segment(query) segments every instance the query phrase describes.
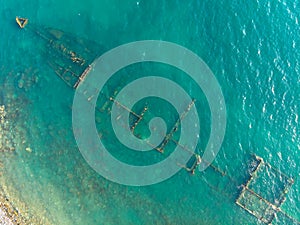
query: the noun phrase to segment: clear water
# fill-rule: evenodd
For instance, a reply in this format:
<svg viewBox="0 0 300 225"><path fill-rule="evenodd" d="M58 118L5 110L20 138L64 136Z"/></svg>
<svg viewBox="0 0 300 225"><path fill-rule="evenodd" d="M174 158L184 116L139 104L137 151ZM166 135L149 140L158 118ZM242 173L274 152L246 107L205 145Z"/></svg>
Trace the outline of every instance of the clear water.
<svg viewBox="0 0 300 225"><path fill-rule="evenodd" d="M119 0L107 1L74 1L66 0L62 2L54 0L18 2L2 0L0 6L1 17L0 48L0 103L6 106L8 124L2 133L5 137L16 145L16 150L1 152L0 158L3 164L1 180L1 184L14 202L20 201L27 204L23 208L41 218L45 218L53 224L260 224L257 219L235 204L239 191L238 184L243 184L247 180L249 159L253 152L295 180L287 195L287 199L281 208L289 215L300 221L299 177L300 147L299 128L300 64L300 30L299 26L300 12L300 1L248 1L243 4L233 0L211 1L123 1ZM31 23L63 30L73 35L90 39L104 47L103 52L124 43L147 39L160 39L177 43L190 49L199 55L209 66L219 81L225 97L227 109L227 127L225 139L221 151L213 163L238 183L233 183L210 168L203 173L197 173L194 177L183 171L163 183L145 187L127 187L107 181L91 169L81 156L73 137L71 119L71 108L74 91L60 80L44 61L46 54L38 37L32 33L18 28L14 20L16 15L28 17ZM209 134L209 126L204 126L200 146L204 146ZM279 188L270 175L270 189L266 190L270 195ZM129 68L130 74L141 73L141 66ZM189 89L188 82L185 78L179 76L178 81ZM279 224L289 224L282 217ZM121 84L112 81L112 86L116 87ZM125 162L131 158L120 155ZM32 149L31 153L25 150L28 146Z"/></svg>

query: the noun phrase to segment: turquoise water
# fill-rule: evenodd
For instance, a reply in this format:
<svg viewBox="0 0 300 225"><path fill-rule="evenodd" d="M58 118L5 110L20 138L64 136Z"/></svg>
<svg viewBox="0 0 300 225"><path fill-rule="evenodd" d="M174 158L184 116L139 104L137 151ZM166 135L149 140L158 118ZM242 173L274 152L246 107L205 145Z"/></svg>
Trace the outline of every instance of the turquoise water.
<svg viewBox="0 0 300 225"><path fill-rule="evenodd" d="M18 2L2 0L0 7L1 14L0 53L0 105L6 106L8 124L2 131L2 149L0 158L3 163L1 184L15 202L26 202L24 209L30 214L35 214L52 224L261 224L257 219L234 203L240 191L239 185L245 183L248 178L251 153L257 154L279 170L295 180L281 209L292 217L300 221L299 177L300 147L299 129L300 57L299 1L249 1L243 4L236 1L134 1L75 1L37 0ZM198 54L208 65L216 76L224 94L227 110L227 130L222 147L213 164L229 176L223 177L211 168L194 176L182 171L167 181L147 187L127 187L110 182L93 171L81 156L73 136L71 120L71 109L74 91L62 82L45 62L46 54L39 37L27 30L19 30L14 20L16 15L28 17L32 24L60 29L70 34L94 41L103 47L103 52L124 43L147 39L157 39L174 42L188 48ZM208 107L202 95L180 72L159 66L155 71L162 74L167 71L177 74L177 81L199 99L197 109ZM134 66L116 75L125 77L134 74L145 74L153 69L153 64L144 67ZM208 112L203 112L201 119L204 125L199 146L203 149L209 136ZM271 175L263 179L270 183L266 196L275 196L278 185ZM116 151L114 155L131 163L131 154L125 156ZM119 83L112 80L110 86L116 88L126 83L125 79ZM285 219L278 217L274 224L292 224ZM98 129L109 134L109 129L99 124ZM14 145L16 149L13 153L3 146ZM107 145L115 144L114 139L105 139ZM232 183L227 177L234 179L237 183ZM29 146L32 152L26 151Z"/></svg>

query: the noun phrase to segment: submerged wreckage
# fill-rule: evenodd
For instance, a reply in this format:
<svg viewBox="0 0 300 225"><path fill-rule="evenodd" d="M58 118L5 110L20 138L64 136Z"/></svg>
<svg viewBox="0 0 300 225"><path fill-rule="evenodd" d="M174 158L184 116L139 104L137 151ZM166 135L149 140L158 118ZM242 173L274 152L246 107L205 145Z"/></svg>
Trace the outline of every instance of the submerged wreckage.
<svg viewBox="0 0 300 225"><path fill-rule="evenodd" d="M243 185L232 178L216 166L212 164L209 166L222 177L226 178L237 187L242 187L237 198L235 203L243 209L255 217L261 222L265 224L280 224L281 221L287 221L287 224L300 224L300 222L283 211L281 207L286 198L286 195L293 184L294 180L273 167L255 154L252 158L252 162L254 166L250 172L248 180ZM24 18L16 17L16 21L21 29L25 28L34 32L45 42L48 56L47 63L64 82L73 89L76 89L89 73L92 68L91 64L97 58L101 48L96 43L89 41L83 41L58 30L52 29L36 29L28 23L28 19ZM178 129L180 122L190 110L191 106L195 104L196 98L186 107L186 109L173 126L171 130L164 138L161 144L152 148L162 155L166 146L170 143L176 144L184 151L189 151L193 156L188 165L178 165L190 173L195 175L195 170L202 160L201 157L176 141L173 135ZM143 107L140 113L136 113L120 102L115 100L115 96L119 91L115 91L113 96L103 96L107 99L102 106L97 106L97 110L101 112L110 112L109 104L114 103L118 106L128 111L134 119L130 127L133 134L136 127L143 121L144 117L148 110L148 106ZM266 191L275 183L278 187L277 193L273 193L271 197ZM264 178L268 176L269 173L275 179L266 183Z"/></svg>

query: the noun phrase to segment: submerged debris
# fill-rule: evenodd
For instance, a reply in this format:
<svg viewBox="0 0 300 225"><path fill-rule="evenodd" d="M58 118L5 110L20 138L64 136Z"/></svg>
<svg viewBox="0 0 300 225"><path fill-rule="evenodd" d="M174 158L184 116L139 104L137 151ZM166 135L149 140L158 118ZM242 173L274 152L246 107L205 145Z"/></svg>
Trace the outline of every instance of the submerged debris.
<svg viewBox="0 0 300 225"><path fill-rule="evenodd" d="M19 26L19 27L23 29L28 23L28 19L26 18L16 17L16 21Z"/></svg>

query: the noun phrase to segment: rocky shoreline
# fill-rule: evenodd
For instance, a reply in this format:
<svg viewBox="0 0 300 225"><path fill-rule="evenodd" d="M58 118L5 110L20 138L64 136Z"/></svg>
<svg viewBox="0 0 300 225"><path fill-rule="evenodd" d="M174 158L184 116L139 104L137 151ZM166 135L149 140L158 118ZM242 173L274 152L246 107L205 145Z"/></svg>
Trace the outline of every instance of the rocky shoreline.
<svg viewBox="0 0 300 225"><path fill-rule="evenodd" d="M9 196L7 190L9 189L1 184L0 185L0 225L52 225L52 224L48 219L41 215L36 215L31 212L26 205L27 204L23 202L19 199L16 199Z"/></svg>
<svg viewBox="0 0 300 225"><path fill-rule="evenodd" d="M14 224L10 221L9 217L7 217L4 211L2 211L1 207L0 209L0 225L10 225Z"/></svg>
<svg viewBox="0 0 300 225"><path fill-rule="evenodd" d="M0 160L0 221L0 225L42 225L47 225L51 224L47 219L42 216L33 215L27 207L26 204L19 199L13 194L16 190L11 189L6 186L5 178L5 172L4 163ZM8 112L10 108L0 104L0 153L4 155L7 154L16 153L16 147L21 145L16 137L14 126L15 124L10 124L10 119L16 119L10 116L13 115ZM24 148L28 152L32 150L28 147ZM20 136L21 134L16 135Z"/></svg>
<svg viewBox="0 0 300 225"><path fill-rule="evenodd" d="M0 152L10 152L15 151L16 147L15 141L15 137L13 133L12 131L11 133L11 125L8 121L6 117L7 117L7 113L5 105L0 105Z"/></svg>
<svg viewBox="0 0 300 225"><path fill-rule="evenodd" d="M7 225L22 224L26 224L26 221L20 215L18 210L11 204L9 200L4 194L4 190L0 187L0 225ZM8 123L5 119L5 118L7 114L4 105L0 105L0 151L4 152L5 151L13 151L16 149L15 148L11 142L11 140L6 138L6 134L4 131L8 129ZM1 165L2 167L2 162Z"/></svg>
<svg viewBox="0 0 300 225"><path fill-rule="evenodd" d="M0 188L0 225L23 225L31 224L27 219L23 217L19 211L10 201L8 197L4 195L4 193L3 189Z"/></svg>

